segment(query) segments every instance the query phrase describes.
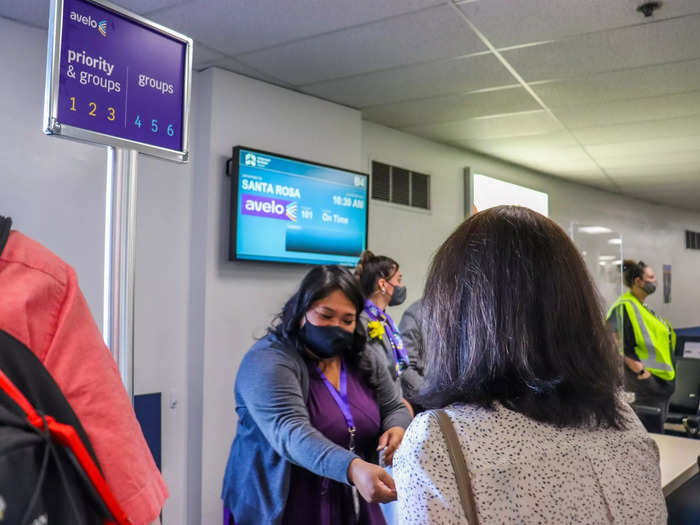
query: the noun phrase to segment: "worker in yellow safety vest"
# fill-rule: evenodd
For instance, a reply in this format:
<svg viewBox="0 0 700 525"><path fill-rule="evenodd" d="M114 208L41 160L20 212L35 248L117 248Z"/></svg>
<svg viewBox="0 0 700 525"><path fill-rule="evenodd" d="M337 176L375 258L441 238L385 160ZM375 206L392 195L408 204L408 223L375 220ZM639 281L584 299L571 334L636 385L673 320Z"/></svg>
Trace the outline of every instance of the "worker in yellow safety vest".
<svg viewBox="0 0 700 525"><path fill-rule="evenodd" d="M656 279L652 268L639 261L625 260L623 264L624 283L630 290L619 297L609 310L607 317L608 324L617 335L624 355L625 390L635 393L635 401L640 404L661 408L665 417L668 410L668 403L675 388L675 373L673 356L676 342L676 335L670 323L657 315L645 302L646 298L656 290Z"/></svg>

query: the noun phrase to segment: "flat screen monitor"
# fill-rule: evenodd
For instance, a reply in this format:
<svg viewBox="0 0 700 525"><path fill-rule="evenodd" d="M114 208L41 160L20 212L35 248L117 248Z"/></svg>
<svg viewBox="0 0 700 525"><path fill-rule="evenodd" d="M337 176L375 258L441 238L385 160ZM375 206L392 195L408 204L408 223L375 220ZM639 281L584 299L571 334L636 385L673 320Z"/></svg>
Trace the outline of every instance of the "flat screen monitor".
<svg viewBox="0 0 700 525"><path fill-rule="evenodd" d="M368 174L236 145L233 150L229 259L308 264L335 264L354 267L367 244L368 204Z"/></svg>

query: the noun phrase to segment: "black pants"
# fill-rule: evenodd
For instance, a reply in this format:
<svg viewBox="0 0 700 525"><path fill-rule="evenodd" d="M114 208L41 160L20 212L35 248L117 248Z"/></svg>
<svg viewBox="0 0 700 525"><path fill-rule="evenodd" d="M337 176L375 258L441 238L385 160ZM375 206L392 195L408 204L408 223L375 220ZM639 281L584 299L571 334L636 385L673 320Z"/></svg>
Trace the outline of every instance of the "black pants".
<svg viewBox="0 0 700 525"><path fill-rule="evenodd" d="M654 375L646 379L638 379L638 376L625 366L625 374L624 378L625 390L629 392L634 392L635 396L635 404L660 408L662 411L662 421L665 421L668 411L670 399L675 389L675 381L668 381L661 379Z"/></svg>

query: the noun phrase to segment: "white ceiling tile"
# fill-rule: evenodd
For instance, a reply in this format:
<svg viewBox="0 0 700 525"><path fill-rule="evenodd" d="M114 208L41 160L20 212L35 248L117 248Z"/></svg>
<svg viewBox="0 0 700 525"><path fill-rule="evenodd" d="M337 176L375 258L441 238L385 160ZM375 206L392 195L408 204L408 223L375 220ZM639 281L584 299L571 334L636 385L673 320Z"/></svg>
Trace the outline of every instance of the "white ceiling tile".
<svg viewBox="0 0 700 525"><path fill-rule="evenodd" d="M194 42L193 47L194 52L193 61L193 67L195 70L199 70L217 60L221 60L227 58L224 54L209 48L199 42Z"/></svg>
<svg viewBox="0 0 700 525"><path fill-rule="evenodd" d="M535 91L549 107L554 107L627 100L662 95L669 95L696 90L700 90L700 60L687 61L577 77L565 80L531 85Z"/></svg>
<svg viewBox="0 0 700 525"><path fill-rule="evenodd" d="M700 113L692 116L673 119L656 120L597 127L589 127L572 130L573 135L584 145L619 144L623 143L686 137L694 137L700 145Z"/></svg>
<svg viewBox="0 0 700 525"><path fill-rule="evenodd" d="M617 156L606 151L607 155L595 155L596 161L605 169L611 172L618 172L622 170L641 170L659 168L671 171L675 169L676 166L681 167L694 164L700 162L700 150L696 149L690 149L683 151L676 151L671 154L660 154L655 151L648 151L641 147L637 143L619 145Z"/></svg>
<svg viewBox="0 0 700 525"><path fill-rule="evenodd" d="M700 3L696 0L666 0L652 18L646 18L635 10L642 0L596 0L574 1L550 0L485 0L459 6L464 13L495 46L502 47L554 39L637 24L652 23L662 19L681 16L700 12Z"/></svg>
<svg viewBox="0 0 700 525"><path fill-rule="evenodd" d="M590 34L559 41L505 51L502 54L526 81L534 81L565 78L585 74L625 69L668 62L700 58L700 16L690 16L682 18L669 20L602 33Z"/></svg>
<svg viewBox="0 0 700 525"><path fill-rule="evenodd" d="M562 131L561 125L546 112L542 110L493 117L469 119L467 120L423 126L405 127L404 131L439 140L462 140L473 139L478 140L548 134Z"/></svg>
<svg viewBox="0 0 700 525"><path fill-rule="evenodd" d="M559 131L552 133L514 137L498 138L485 140L481 139L469 139L468 142L471 148L497 156L509 154L514 155L526 154L531 151L565 150L571 148L576 148L580 149L579 145L569 132L565 131Z"/></svg>
<svg viewBox="0 0 700 525"><path fill-rule="evenodd" d="M551 107L556 116L570 129L627 123L663 120L692 115L700 115L700 90L692 92L654 97L650 97L599 103L591 103L558 107ZM696 124L700 122L696 120Z"/></svg>
<svg viewBox="0 0 700 525"><path fill-rule="evenodd" d="M48 27L48 23L50 8L50 0L22 1L17 1L5 0L0 3L0 17L11 19L29 25L44 28Z"/></svg>
<svg viewBox="0 0 700 525"><path fill-rule="evenodd" d="M396 128L422 124L428 124L451 121L490 115L518 112L537 109L540 107L524 88L518 86L507 89L415 100L366 108L363 111L363 117L367 120Z"/></svg>
<svg viewBox="0 0 700 525"><path fill-rule="evenodd" d="M13 0L0 1L0 17L8 18L26 24L47 29L50 9L50 0L31 0L27 1ZM152 11L180 4L184 1L182 0L118 0L116 3L120 6L139 14L146 14Z"/></svg>
<svg viewBox="0 0 700 525"><path fill-rule="evenodd" d="M269 83L284 87L290 87L280 80L257 71L244 64L242 64L235 59L230 57L225 57L225 58L217 60L208 65L205 69L211 67L215 67L239 74Z"/></svg>
<svg viewBox="0 0 700 525"><path fill-rule="evenodd" d="M364 75L347 79L302 86L302 91L354 107L362 107L392 103L417 98L431 97L453 93L460 93L494 87L512 85L513 78L492 54L464 58L440 61L414 66Z"/></svg>
<svg viewBox="0 0 700 525"><path fill-rule="evenodd" d="M666 184L670 184L690 182L700 183L700 162L673 165L642 166L634 168L615 168L606 170L608 174L621 184L630 182L649 183L656 184L660 182Z"/></svg>
<svg viewBox="0 0 700 525"><path fill-rule="evenodd" d="M155 11L180 5L188 1L189 0L117 0L115 3L124 8L142 14L147 14Z"/></svg>
<svg viewBox="0 0 700 525"><path fill-rule="evenodd" d="M295 85L306 84L437 59L450 58L486 51L486 47L455 13L453 8L445 5L368 24L237 57L241 61Z"/></svg>
<svg viewBox="0 0 700 525"><path fill-rule="evenodd" d="M649 156L658 156L662 157L667 156L675 157L679 154L689 152L693 153L700 152L700 139L697 137L684 137L680 138L662 138L630 142L614 143L586 146L587 149L596 160L601 164L612 159L618 159L642 154Z"/></svg>
<svg viewBox="0 0 700 525"><path fill-rule="evenodd" d="M333 31L420 9L440 3L435 0L354 0L350 2L343 0L296 0L292 2L281 2L277 0L239 0L235 2L220 0L194 0L185 4L155 13L154 18L164 25L175 28L212 47L230 55L261 49L298 39Z"/></svg>
<svg viewBox="0 0 700 525"><path fill-rule="evenodd" d="M631 181L623 185L623 190L626 195L661 204L693 210L700 211L700 185L693 181L673 184L667 184L660 180L657 184L640 184L634 181Z"/></svg>

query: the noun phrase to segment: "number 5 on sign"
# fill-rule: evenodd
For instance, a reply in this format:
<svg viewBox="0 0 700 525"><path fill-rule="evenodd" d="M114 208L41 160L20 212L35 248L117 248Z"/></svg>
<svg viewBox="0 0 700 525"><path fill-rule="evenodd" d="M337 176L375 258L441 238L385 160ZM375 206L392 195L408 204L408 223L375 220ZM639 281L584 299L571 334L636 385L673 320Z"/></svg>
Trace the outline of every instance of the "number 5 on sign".
<svg viewBox="0 0 700 525"><path fill-rule="evenodd" d="M159 130L158 129L157 119L152 119L152 132L155 133Z"/></svg>

